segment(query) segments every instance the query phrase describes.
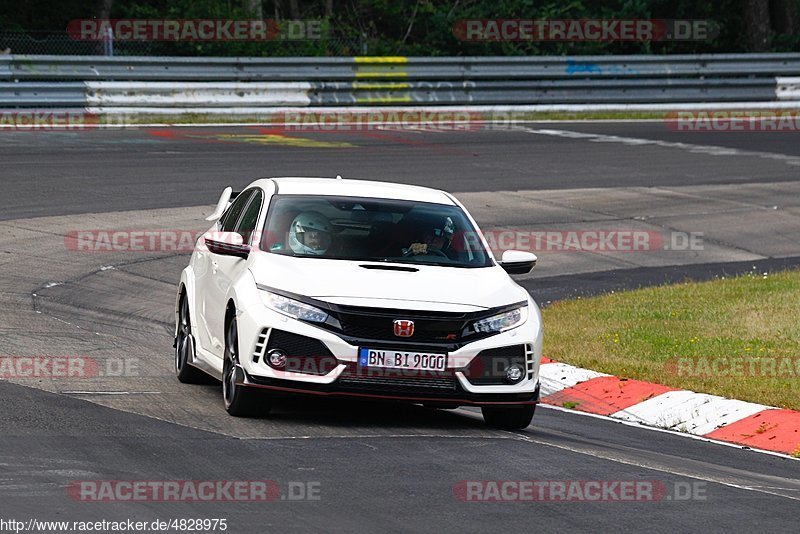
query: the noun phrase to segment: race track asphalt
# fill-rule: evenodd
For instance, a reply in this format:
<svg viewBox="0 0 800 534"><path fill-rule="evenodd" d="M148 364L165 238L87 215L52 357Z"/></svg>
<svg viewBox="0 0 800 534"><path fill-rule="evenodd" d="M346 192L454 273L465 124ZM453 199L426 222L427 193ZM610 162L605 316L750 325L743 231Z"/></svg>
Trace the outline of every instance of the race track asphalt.
<svg viewBox="0 0 800 534"><path fill-rule="evenodd" d="M667 218L694 217L693 228L706 232L708 247L694 256L662 252L645 257L542 255L542 269L519 281L541 302L644 285L790 267L800 264L794 217L800 213L794 193L800 168L800 137L791 133L676 133L657 123L535 123L515 131L432 132L285 132L251 127L150 129L80 132L0 132L3 193L0 197L0 331L5 341L0 355L90 354L100 359L136 358L137 375L70 383L47 380L0 381L0 519L89 520L227 518L230 532L383 530L388 532L585 531L721 532L745 528L777 533L796 530L800 490L800 461L540 406L530 428L516 433L487 429L476 410L433 411L421 407L339 401L280 401L273 417L241 420L224 415L218 385L185 386L171 377L171 307L174 284L188 257L184 254L93 255L64 250L64 231L77 228L152 226L202 228L202 214L226 185L245 186L253 177L287 175L345 176L434 186L460 194L483 226L486 220L499 227L622 221L615 192L636 193L638 211ZM275 482L284 496L272 502L81 502L71 497L67 487L80 480L267 480ZM629 502L463 502L457 490L464 481L650 481L667 492L660 500ZM316 487L319 499L292 501L288 488ZM741 232L719 216L736 205ZM558 217L535 212L546 204L558 207ZM532 198L530 211L520 207L519 198ZM542 191L543 205L534 204L535 192ZM782 217L779 236L772 215ZM652 187L668 196L650 197ZM661 221L658 228L679 228Z"/></svg>

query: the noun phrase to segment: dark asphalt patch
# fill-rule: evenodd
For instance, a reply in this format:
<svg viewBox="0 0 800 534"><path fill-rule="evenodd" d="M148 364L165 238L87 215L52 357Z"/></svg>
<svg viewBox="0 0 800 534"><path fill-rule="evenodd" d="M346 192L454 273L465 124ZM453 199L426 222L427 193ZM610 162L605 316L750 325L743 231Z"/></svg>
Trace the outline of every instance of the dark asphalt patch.
<svg viewBox="0 0 800 534"><path fill-rule="evenodd" d="M800 256L787 258L773 258L742 262L732 262L656 267L645 267L540 278L531 278L518 283L527 289L540 305L545 306L552 302L580 297L589 297L608 293L612 291L632 290L647 287L671 284L688 281L707 281L722 277L730 277L754 272L759 273L781 271L800 267Z"/></svg>

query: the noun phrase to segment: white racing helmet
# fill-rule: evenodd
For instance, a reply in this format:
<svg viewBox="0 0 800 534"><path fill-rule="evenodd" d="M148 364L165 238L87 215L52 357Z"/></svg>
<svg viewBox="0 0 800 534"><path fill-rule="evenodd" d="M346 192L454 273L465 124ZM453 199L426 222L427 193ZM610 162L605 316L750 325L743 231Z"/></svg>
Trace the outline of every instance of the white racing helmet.
<svg viewBox="0 0 800 534"><path fill-rule="evenodd" d="M455 231L455 225L451 217L448 216L443 219L437 218L428 222L428 227L426 231L426 234L442 238L445 240L446 245L449 245L452 241Z"/></svg>
<svg viewBox="0 0 800 534"><path fill-rule="evenodd" d="M451 242L453 238L455 231L455 225L451 217L448 216L443 220L441 225L437 225L440 227L434 229L434 234L445 238L447 242Z"/></svg>
<svg viewBox="0 0 800 534"><path fill-rule="evenodd" d="M318 212L311 211L301 213L292 221L289 232L289 245L293 252L297 254L314 255L322 255L327 251L331 243L332 228L328 219L322 214Z"/></svg>

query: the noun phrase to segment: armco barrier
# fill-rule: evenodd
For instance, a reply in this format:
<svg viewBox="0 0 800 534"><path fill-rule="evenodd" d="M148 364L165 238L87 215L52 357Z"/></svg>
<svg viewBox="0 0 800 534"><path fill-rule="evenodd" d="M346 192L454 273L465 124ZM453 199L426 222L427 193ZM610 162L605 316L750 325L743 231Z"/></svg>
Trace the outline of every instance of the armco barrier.
<svg viewBox="0 0 800 534"><path fill-rule="evenodd" d="M0 81L7 80L12 79L10 67L12 57L8 56L0 55Z"/></svg>
<svg viewBox="0 0 800 534"><path fill-rule="evenodd" d="M0 107L92 107L112 111L116 109L268 108L281 106L488 105L616 104L757 103L800 100L800 54L767 54L635 56L410 58L402 57L314 58L215 58L56 56L0 56Z"/></svg>
<svg viewBox="0 0 800 534"><path fill-rule="evenodd" d="M792 101L800 101L800 77L776 77L777 87L777 96L779 100Z"/></svg>
<svg viewBox="0 0 800 534"><path fill-rule="evenodd" d="M0 82L0 107L15 107L19 106L30 107L81 107L86 105L87 100L85 83L79 82L49 83L27 82L16 83Z"/></svg>
<svg viewBox="0 0 800 534"><path fill-rule="evenodd" d="M149 106L175 108L215 107L224 108L239 106L255 107L304 106L310 105L308 95L311 85L306 82L208 82L198 83L176 82L84 82L84 105L100 107L116 107L125 106L136 107Z"/></svg>

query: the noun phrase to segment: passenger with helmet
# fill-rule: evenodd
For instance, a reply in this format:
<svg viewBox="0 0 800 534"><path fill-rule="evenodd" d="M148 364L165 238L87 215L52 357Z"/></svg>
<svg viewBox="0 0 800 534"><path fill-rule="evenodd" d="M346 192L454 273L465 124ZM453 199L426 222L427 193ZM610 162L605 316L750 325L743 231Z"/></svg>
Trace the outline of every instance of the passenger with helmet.
<svg viewBox="0 0 800 534"><path fill-rule="evenodd" d="M290 226L289 233L289 245L291 249L295 254L304 255L323 255L330 249L332 242L332 226L328 219L323 214L313 211L309 211L301 213L295 217Z"/></svg>
<svg viewBox="0 0 800 534"><path fill-rule="evenodd" d="M449 257L448 252L450 249L455 231L455 226L450 216L427 221L424 228L421 242L414 242L407 248L403 248L403 256L420 255L436 255Z"/></svg>

